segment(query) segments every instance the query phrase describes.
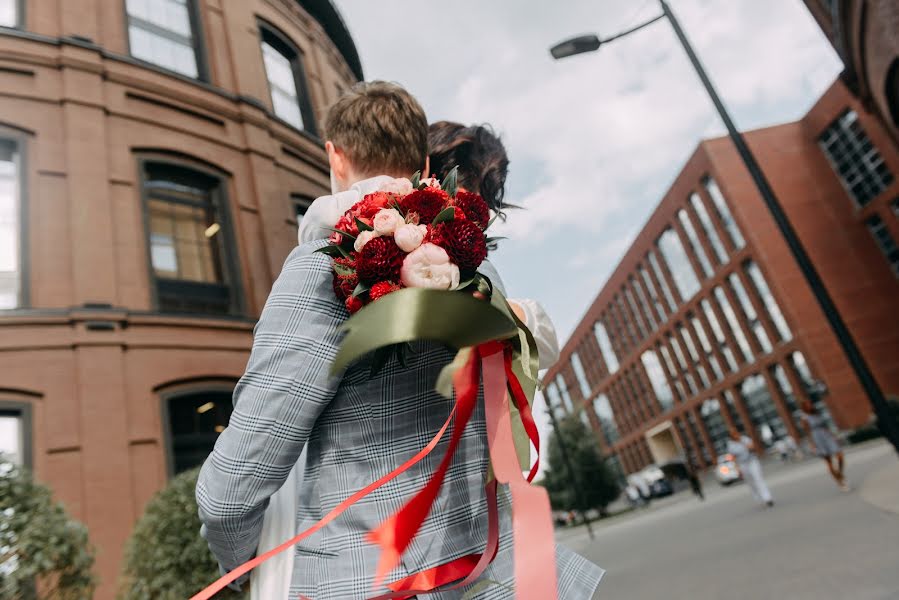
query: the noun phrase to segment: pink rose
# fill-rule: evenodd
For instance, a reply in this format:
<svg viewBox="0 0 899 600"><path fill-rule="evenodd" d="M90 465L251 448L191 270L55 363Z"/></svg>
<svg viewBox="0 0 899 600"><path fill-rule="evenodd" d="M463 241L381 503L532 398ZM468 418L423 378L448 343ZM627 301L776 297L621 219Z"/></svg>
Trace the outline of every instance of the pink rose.
<svg viewBox="0 0 899 600"><path fill-rule="evenodd" d="M409 223L399 226L394 233L394 241L401 250L408 253L413 251L421 245L427 232L427 226Z"/></svg>
<svg viewBox="0 0 899 600"><path fill-rule="evenodd" d="M403 216L398 210L390 208L391 209L382 209L373 217L372 226L377 235L392 235L400 225L406 224Z"/></svg>
<svg viewBox="0 0 899 600"><path fill-rule="evenodd" d="M435 244L425 243L406 256L403 262L400 275L402 283L407 287L415 287L446 290L458 286L460 279L459 267L452 263L446 251Z"/></svg>
<svg viewBox="0 0 899 600"><path fill-rule="evenodd" d="M406 178L397 178L387 182L381 186L380 191L402 196L406 195L412 192L413 190L412 184L410 180Z"/></svg>

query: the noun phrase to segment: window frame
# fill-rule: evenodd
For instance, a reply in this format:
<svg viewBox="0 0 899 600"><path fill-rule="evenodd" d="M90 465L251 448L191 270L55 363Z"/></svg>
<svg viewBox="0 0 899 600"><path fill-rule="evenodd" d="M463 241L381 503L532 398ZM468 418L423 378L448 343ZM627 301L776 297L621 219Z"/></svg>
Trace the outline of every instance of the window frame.
<svg viewBox="0 0 899 600"><path fill-rule="evenodd" d="M27 4L26 0L12 0L16 8L16 21L14 25L0 25L0 28L13 29L21 30L25 28L26 18L26 10Z"/></svg>
<svg viewBox="0 0 899 600"><path fill-rule="evenodd" d="M132 52L132 46L130 33L131 17L128 10L127 0L122 0L126 49L129 58L143 65L147 65L171 75L193 81L199 81L205 83L211 83L208 56L205 41L205 35L198 0L186 0L188 14L192 36L192 46L194 51L197 68L197 77L195 78L172 69L167 66L152 62L135 56Z"/></svg>
<svg viewBox="0 0 899 600"><path fill-rule="evenodd" d="M29 250L30 246L30 219L28 203L26 199L28 195L28 149L27 138L22 132L6 127L0 126L0 138L10 141L16 145L17 157L18 210L17 214L18 238L18 271L19 285L17 305L10 309L0 309L0 313L30 308L31 298L30 288L31 281L30 277L31 259Z"/></svg>
<svg viewBox="0 0 899 600"><path fill-rule="evenodd" d="M272 110L271 114L278 120L294 129L305 132L313 136L318 136L318 130L312 98L305 67L305 53L290 37L269 22L257 18L257 24L259 36L258 47L262 58L262 44L267 43L273 47L289 60L299 103L299 109L303 124L301 130L283 119L275 113L274 101L272 95L272 84L263 61L263 68L266 78Z"/></svg>
<svg viewBox="0 0 899 600"><path fill-rule="evenodd" d="M22 445L23 447L21 461L22 466L29 470L33 470L34 450L34 430L33 407L31 403L3 398L0 398L0 416L11 416L20 418L22 423L23 436Z"/></svg>
<svg viewBox="0 0 899 600"><path fill-rule="evenodd" d="M150 286L151 311L160 314L170 314L193 317L238 318L246 316L247 306L239 257L240 253L236 242L235 225L231 212L231 205L227 187L228 175L224 173L183 158L161 154L138 155L138 177L145 241L147 276ZM229 276L230 304L227 312L221 313L164 311L160 306L158 286L158 279L153 268L150 224L149 195L146 184L147 180L147 167L152 164L194 171L217 181L217 186L210 191L213 201L220 213L226 250L221 258L221 269Z"/></svg>

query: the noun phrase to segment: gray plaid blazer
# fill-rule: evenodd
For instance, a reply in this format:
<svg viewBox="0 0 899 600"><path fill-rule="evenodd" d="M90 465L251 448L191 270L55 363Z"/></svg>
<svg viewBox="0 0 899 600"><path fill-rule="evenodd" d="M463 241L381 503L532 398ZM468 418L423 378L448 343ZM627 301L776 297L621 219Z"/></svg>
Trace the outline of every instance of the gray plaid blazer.
<svg viewBox="0 0 899 600"><path fill-rule="evenodd" d="M337 329L349 316L333 292L330 259L312 251L324 244L321 240L293 250L272 290L254 333L254 343L246 372L234 391L234 414L202 468L196 490L204 538L226 572L254 557L268 500L282 485L304 448L308 447L307 463L298 494L297 530L311 526L347 497L407 460L429 442L449 414L450 402L433 391L439 371L453 358L453 351L436 343L416 343L404 369L394 359L372 380L365 359L338 376L328 374L342 338ZM369 598L380 550L363 537L424 486L445 452L448 433L437 448L416 466L351 507L334 522L296 546L290 598L303 594L315 600ZM481 401L467 428L432 511L390 581L482 550L488 532L484 488L488 455L484 409ZM603 571L571 551L557 546L560 599L591 599ZM481 579L497 581L469 598L512 598L513 571L510 514L507 497L501 499L501 539L499 555ZM430 595L439 599L461 598L465 590ZM485 263L486 274L501 286L498 275Z"/></svg>

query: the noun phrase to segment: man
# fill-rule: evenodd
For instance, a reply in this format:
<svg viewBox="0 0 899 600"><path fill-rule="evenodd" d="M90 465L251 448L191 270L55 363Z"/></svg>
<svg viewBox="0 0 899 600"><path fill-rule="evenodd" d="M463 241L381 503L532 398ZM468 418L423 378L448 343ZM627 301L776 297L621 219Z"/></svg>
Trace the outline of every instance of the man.
<svg viewBox="0 0 899 600"><path fill-rule="evenodd" d="M454 357L451 351L434 343L416 343L405 368L393 360L372 379L365 360L334 377L329 373L342 337L337 330L349 315L333 292L330 259L313 252L323 241L299 246L288 258L259 320L247 371L235 390L233 415L201 472L196 495L204 534L224 570L232 570L255 555L267 500L282 486L305 446L308 456L298 491L297 531L308 528L354 492L387 473L426 445L446 419L451 404L434 391L438 373ZM360 195L376 190L379 176L404 177L426 166L428 121L417 101L398 85L376 82L356 85L329 112L324 128L335 191L356 190ZM364 538L425 484L442 456L446 442L411 469L351 507L339 519L297 545L289 598L304 596L320 600L370 597L380 550ZM488 460L484 409L481 401L464 435L432 511L389 580L395 580L482 551L488 534L484 486ZM559 598L591 598L602 570L564 549L557 550ZM500 552L482 578L499 582L474 598L512 598L511 524L507 508L501 516ZM434 598L461 598L465 590L430 595ZM482 268L501 289L499 277L487 263Z"/></svg>

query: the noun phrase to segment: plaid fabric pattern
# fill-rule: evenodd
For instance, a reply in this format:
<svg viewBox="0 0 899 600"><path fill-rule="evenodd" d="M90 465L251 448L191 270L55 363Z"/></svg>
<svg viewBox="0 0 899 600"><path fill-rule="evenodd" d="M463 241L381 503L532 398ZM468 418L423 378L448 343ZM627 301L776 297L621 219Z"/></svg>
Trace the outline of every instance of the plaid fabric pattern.
<svg viewBox="0 0 899 600"><path fill-rule="evenodd" d="M338 327L349 317L331 289L330 259L313 252L323 241L299 246L288 258L259 320L246 373L235 389L233 417L201 470L197 493L203 535L225 571L233 569L254 556L268 499L282 484L305 446L309 446L307 464L299 496L298 531L311 526L348 496L393 469L425 446L446 419L452 404L433 391L440 369L452 359L454 351L434 343L418 342L404 369L393 359L373 380L364 359L336 378L328 374L341 340ZM424 486L445 452L448 437L419 464L351 507L339 519L296 546L291 599L301 594L317 600L363 598L372 595L372 583L380 550L364 540L366 535ZM391 580L482 550L487 531L484 485L488 456L484 410L481 401L467 428L434 507ZM591 599L603 571L564 548L557 548L560 599ZM500 553L483 578L498 582L472 596L476 598L512 598L513 569L510 519L507 500L502 510ZM439 600L462 597L464 591L430 595ZM488 276L501 286L493 267L485 265Z"/></svg>

